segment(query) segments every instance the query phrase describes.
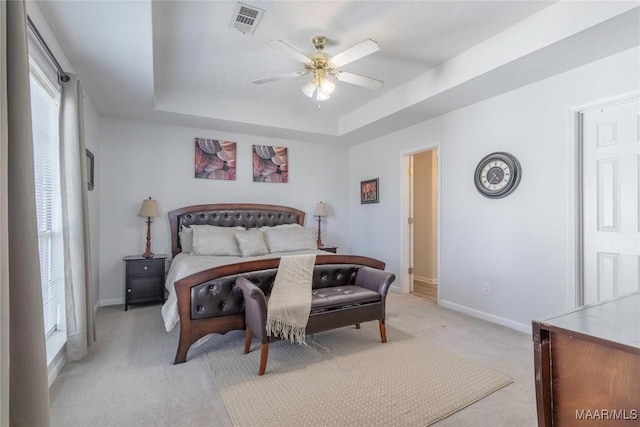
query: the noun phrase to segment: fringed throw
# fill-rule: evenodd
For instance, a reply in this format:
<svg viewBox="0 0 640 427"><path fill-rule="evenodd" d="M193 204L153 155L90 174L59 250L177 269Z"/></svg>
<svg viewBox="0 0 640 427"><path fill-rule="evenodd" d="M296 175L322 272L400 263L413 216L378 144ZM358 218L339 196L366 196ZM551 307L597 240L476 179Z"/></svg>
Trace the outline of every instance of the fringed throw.
<svg viewBox="0 0 640 427"><path fill-rule="evenodd" d="M272 291L268 302L266 331L268 336L275 336L302 344L305 340L305 330L308 320L311 306L312 292L312 279L316 254L304 255L285 256L281 258Z"/></svg>

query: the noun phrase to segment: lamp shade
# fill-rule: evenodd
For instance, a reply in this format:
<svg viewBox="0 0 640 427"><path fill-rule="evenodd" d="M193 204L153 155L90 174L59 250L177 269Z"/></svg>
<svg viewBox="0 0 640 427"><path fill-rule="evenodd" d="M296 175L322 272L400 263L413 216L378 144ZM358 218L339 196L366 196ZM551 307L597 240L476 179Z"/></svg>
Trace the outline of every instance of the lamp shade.
<svg viewBox="0 0 640 427"><path fill-rule="evenodd" d="M145 199L139 212L137 216L144 217L159 217L160 215L157 206L157 201L149 197L149 199Z"/></svg>
<svg viewBox="0 0 640 427"><path fill-rule="evenodd" d="M323 217L324 217L328 216L327 205L322 202L319 202L316 206L314 214L314 216Z"/></svg>

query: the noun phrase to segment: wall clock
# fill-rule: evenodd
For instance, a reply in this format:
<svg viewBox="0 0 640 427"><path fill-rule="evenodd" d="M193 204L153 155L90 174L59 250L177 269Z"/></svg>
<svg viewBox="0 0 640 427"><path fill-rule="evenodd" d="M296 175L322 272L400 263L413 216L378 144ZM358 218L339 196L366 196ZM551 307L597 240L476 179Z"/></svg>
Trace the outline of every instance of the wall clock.
<svg viewBox="0 0 640 427"><path fill-rule="evenodd" d="M501 198L506 196L515 190L520 181L522 173L520 163L513 155L503 152L496 152L488 155L481 160L476 168L474 176L475 185L478 191L484 196L490 198Z"/></svg>

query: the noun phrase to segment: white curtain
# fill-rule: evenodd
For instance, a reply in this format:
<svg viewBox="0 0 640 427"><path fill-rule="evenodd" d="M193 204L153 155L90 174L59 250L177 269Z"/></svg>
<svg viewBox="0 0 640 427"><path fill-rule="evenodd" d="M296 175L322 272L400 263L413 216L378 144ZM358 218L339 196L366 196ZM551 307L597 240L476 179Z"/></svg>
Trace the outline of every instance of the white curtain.
<svg viewBox="0 0 640 427"><path fill-rule="evenodd" d="M10 352L9 345L9 303L8 299L9 291L9 274L8 269L9 265L8 250L8 202L7 193L8 189L7 162L8 149L7 116L7 98L6 35L6 2L0 2L0 426L4 427L9 425L9 356Z"/></svg>
<svg viewBox="0 0 640 427"><path fill-rule="evenodd" d="M91 261L89 231L87 176L85 152L82 88L77 78L69 74L70 80L62 85L60 113L60 139L62 202L65 263L65 295L67 336L66 353L67 361L79 360L87 354L88 348L95 339L93 312Z"/></svg>
<svg viewBox="0 0 640 427"><path fill-rule="evenodd" d="M34 169L27 41L27 19L25 2L21 0L0 1L0 91L1 98L0 149L0 302L0 384L0 424L15 426L49 426L50 416L43 315L36 218Z"/></svg>

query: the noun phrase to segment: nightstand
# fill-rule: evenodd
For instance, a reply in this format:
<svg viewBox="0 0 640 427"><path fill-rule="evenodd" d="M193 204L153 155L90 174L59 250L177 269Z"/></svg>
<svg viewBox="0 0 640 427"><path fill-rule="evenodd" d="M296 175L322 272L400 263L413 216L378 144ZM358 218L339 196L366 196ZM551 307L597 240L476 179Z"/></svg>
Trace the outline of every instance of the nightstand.
<svg viewBox="0 0 640 427"><path fill-rule="evenodd" d="M337 253L337 246L325 245L321 245L323 246L318 246L318 249L334 253Z"/></svg>
<svg viewBox="0 0 640 427"><path fill-rule="evenodd" d="M164 302L165 288L165 265L166 255L160 254L150 258L145 258L140 255L130 256L125 256L123 259L125 263L125 312L130 304L151 303L160 303Z"/></svg>

